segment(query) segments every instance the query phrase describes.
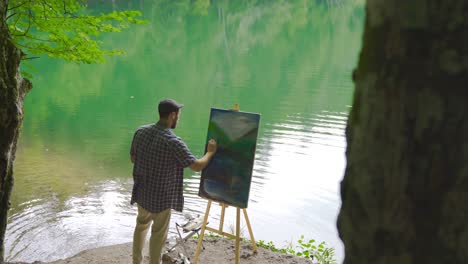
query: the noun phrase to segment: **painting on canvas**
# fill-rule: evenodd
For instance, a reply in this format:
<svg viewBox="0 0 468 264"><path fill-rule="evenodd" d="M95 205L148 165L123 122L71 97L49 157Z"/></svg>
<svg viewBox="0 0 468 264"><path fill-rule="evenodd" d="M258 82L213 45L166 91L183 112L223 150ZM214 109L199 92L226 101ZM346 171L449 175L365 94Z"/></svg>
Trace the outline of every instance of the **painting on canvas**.
<svg viewBox="0 0 468 264"><path fill-rule="evenodd" d="M259 114L227 110L212 108L209 123L207 141L212 138L216 140L218 145L217 152L209 164L202 172L199 191L199 196L241 208L247 208L251 183L259 125L260 118Z"/></svg>

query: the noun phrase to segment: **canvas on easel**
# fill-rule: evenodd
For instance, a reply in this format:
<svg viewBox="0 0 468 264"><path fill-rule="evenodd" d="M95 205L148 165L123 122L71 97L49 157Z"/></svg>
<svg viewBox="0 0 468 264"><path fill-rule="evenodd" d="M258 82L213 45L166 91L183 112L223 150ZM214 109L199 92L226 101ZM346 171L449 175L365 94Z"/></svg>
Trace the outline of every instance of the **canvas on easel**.
<svg viewBox="0 0 468 264"><path fill-rule="evenodd" d="M240 231L241 211L243 213L251 241L253 252L257 252L257 248L247 210L255 153L260 118L259 114L240 112L238 104L234 104L234 110L228 110L211 108L207 140L214 138L217 142L217 151L207 167L202 172L199 193L200 196L208 199L207 207L199 236L194 258L194 264L198 264L199 257L204 234L206 230L230 238L235 239L235 264L240 264ZM235 235L223 231L225 209L231 204L236 210L236 226ZM211 206L213 201L220 201L221 211L221 216L218 229L207 226Z"/></svg>
<svg viewBox="0 0 468 264"><path fill-rule="evenodd" d="M210 162L208 166L202 171L199 192L199 196L215 201L240 208L247 208L256 148L260 118L259 114L213 108L211 110L208 130L207 141L212 138L216 140L218 145L216 154Z"/></svg>

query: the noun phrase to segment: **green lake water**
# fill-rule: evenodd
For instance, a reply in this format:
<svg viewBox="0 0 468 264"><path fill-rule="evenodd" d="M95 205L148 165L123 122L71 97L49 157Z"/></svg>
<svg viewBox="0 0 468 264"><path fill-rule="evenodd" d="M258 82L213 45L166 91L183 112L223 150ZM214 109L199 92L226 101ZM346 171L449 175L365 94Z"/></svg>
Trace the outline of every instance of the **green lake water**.
<svg viewBox="0 0 468 264"><path fill-rule="evenodd" d="M33 61L36 70L33 89L26 98L24 126L18 148L15 170L15 182L6 240L6 258L10 261L50 261L71 256L86 249L132 241L136 210L129 202L133 182L128 150L136 127L157 121L156 105L161 98L171 97L185 105L175 133L186 141L192 152L198 157L203 154L210 108L231 108L238 102L241 110L262 114L251 188L248 212L256 240L272 241L278 246L285 246L304 235L335 247L338 260L343 260L343 247L337 233L336 220L340 206L339 185L344 173L346 144L344 131L353 93L351 74L357 62L360 47L364 13L363 0L243 1L130 1L126 4L115 3L113 8L141 8L149 24L135 27L123 33L103 36L106 45L126 49L127 55L108 59L104 65L79 65L43 58ZM204 213L207 201L197 196L200 174L187 170L185 174L185 212L195 215ZM228 207L225 225L227 232L235 226L235 210ZM209 221L215 225L220 217L220 207L213 206ZM181 214L173 213L170 236L175 236L174 223L184 221ZM243 223L243 234L248 237L247 229Z"/></svg>

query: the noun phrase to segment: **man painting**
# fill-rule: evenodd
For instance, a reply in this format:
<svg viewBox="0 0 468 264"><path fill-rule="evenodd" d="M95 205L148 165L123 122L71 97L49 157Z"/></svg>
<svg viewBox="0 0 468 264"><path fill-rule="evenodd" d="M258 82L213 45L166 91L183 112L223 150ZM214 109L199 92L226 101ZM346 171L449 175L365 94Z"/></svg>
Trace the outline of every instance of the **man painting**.
<svg viewBox="0 0 468 264"><path fill-rule="evenodd" d="M176 128L181 112L182 105L171 99L164 99L158 104L159 120L156 124L144 125L137 129L134 135L130 152L131 160L134 165L133 172L134 184L132 193L131 204L138 203L138 213L133 242L133 264L140 264L142 260L142 251L149 228L152 222L150 244L150 264L157 264L161 263L161 255L167 236L171 213L171 209L181 212L183 208L183 169L188 167L195 171L200 171L207 166L217 149L217 143L212 139L208 142L206 154L201 159L196 159L182 140L171 131Z"/></svg>

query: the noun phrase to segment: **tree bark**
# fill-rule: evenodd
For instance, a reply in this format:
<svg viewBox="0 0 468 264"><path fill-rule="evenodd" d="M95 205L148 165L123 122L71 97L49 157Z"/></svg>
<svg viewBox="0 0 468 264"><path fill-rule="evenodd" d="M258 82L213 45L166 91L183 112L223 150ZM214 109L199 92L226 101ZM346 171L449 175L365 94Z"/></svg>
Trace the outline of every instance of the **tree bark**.
<svg viewBox="0 0 468 264"><path fill-rule="evenodd" d="M23 118L23 103L25 94L32 88L31 83L27 80L21 77L19 69L22 53L14 45L11 40L7 27L5 17L7 4L7 0L0 0L0 263L3 263L4 257L4 242L7 220L10 196L13 185L13 164L15 157L17 143Z"/></svg>
<svg viewBox="0 0 468 264"><path fill-rule="evenodd" d="M418 0L414 1L398 0L368 0L362 50L357 68L353 74L355 85L355 95L346 130L347 144L347 165L341 186L342 206L338 220L339 234L345 245L345 263L399 264L420 263L468 263L468 2L464 0Z"/></svg>

